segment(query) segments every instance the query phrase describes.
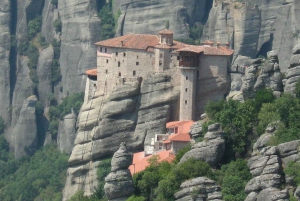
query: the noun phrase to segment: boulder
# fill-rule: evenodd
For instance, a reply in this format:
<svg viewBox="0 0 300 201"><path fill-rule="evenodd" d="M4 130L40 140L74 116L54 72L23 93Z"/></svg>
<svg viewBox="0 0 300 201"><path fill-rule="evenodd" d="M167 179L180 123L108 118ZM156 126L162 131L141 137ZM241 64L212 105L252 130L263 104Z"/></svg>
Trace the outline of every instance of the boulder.
<svg viewBox="0 0 300 201"><path fill-rule="evenodd" d="M110 201L113 201L117 199L120 200L126 200L126 198L130 197L134 192L134 186L131 174L128 168L132 162L132 156L128 151L124 142L122 142L117 152L113 155L111 163L111 172L105 179L105 183L104 187L105 193L107 197Z"/></svg>
<svg viewBox="0 0 300 201"><path fill-rule="evenodd" d="M299 43L295 45L292 50L293 54L300 54L300 43Z"/></svg>
<svg viewBox="0 0 300 201"><path fill-rule="evenodd" d="M204 137L204 141L195 144L191 150L184 154L180 161L180 163L182 163L186 161L190 158L194 158L197 160L202 160L206 162L212 166L216 166L222 159L225 149L225 145L224 134L222 130L220 128L220 124L211 124L213 125L209 125L208 130Z"/></svg>

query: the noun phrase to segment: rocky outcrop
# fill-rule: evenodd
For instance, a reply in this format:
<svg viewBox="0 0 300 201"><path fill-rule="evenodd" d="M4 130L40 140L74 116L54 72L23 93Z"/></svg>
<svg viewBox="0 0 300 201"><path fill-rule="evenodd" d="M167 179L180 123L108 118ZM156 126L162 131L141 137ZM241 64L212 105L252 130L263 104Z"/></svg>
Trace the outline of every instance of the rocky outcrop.
<svg viewBox="0 0 300 201"><path fill-rule="evenodd" d="M88 101L84 103L80 111L77 124L78 128L72 152L69 161L70 169L69 167L67 181L64 190L63 200L67 200L75 193L72 189L84 189L95 188L94 183L78 178L88 178L92 171L83 172L80 174L74 169L84 167L90 163L94 163L110 155L117 151L121 142L125 142L129 151L139 151L143 149L143 146L150 143L150 139L157 133L165 133L165 125L172 115L170 111L172 107L177 107L176 104L179 97L179 92L174 87L171 82L168 75L161 73L159 74L151 74L141 82L139 80L127 82L123 85L117 86L110 94L106 95L97 93ZM86 195L92 195L93 190L84 191Z"/></svg>
<svg viewBox="0 0 300 201"><path fill-rule="evenodd" d="M62 78L61 85L56 87L56 96L60 98L72 93L76 93L79 91L84 91L86 77L84 72L87 70L96 67L96 48L94 44L95 42L99 41L100 31L100 20L97 15L96 0L60 0L58 3L58 10L60 18L62 22L61 42L60 67ZM64 87L61 95L60 93L60 87Z"/></svg>
<svg viewBox="0 0 300 201"><path fill-rule="evenodd" d="M293 55L290 60L290 64L288 69L286 73L286 80L284 80L284 85L285 83L284 90L285 92L294 93L296 86L297 83L300 77L300 44L297 44L293 49Z"/></svg>
<svg viewBox="0 0 300 201"><path fill-rule="evenodd" d="M235 56L240 55L248 56L254 58L258 55L262 55L266 56L266 52L272 49L278 52L281 68L284 72L288 69L288 64L292 49L298 40L300 27L298 23L300 13L299 6L300 5L299 1L274 0L274 1L265 0L259 1L246 0L244 3L233 1L214 1L214 5L210 12L208 20L204 28L204 33L202 37L202 41L209 39L216 42L218 41L222 43L230 42L235 51Z"/></svg>
<svg viewBox="0 0 300 201"><path fill-rule="evenodd" d="M254 89L255 91L260 90L265 88L270 89L272 90L274 94L280 95L283 90L282 81L282 77L279 65L278 56L276 51L271 51L266 55L268 55L268 59L265 63L261 70L260 74L257 79L255 86L254 84Z"/></svg>
<svg viewBox="0 0 300 201"><path fill-rule="evenodd" d="M114 13L120 12L121 14L118 21L117 35L121 35L129 33L156 34L160 31L166 28L166 23L169 22L169 29L174 31L175 38L187 38L189 34L189 27L188 23L201 22L205 21L206 16L212 3L211 1L205 0L196 1L196 0L187 1L181 0L167 1L169 0L153 1L143 1L143 2L136 0L115 0L114 3Z"/></svg>
<svg viewBox="0 0 300 201"><path fill-rule="evenodd" d="M174 196L176 200L177 201L191 201L198 200L217 201L223 201L222 196L221 190L220 186L216 184L216 182L208 178L204 177L199 177L183 182L180 187L181 190L175 193Z"/></svg>
<svg viewBox="0 0 300 201"><path fill-rule="evenodd" d="M20 113L20 115L17 121L15 126L12 128L10 128L6 134L6 138L7 138L10 144L10 148L11 150L14 154L16 158L18 158L25 155L30 155L34 153L37 147L38 140L36 122L35 107L37 100L36 96L31 96L24 100Z"/></svg>
<svg viewBox="0 0 300 201"><path fill-rule="evenodd" d="M256 91L267 88L272 90L275 96L280 96L283 90L283 79L281 70L279 64L278 56L276 51L270 51L267 53L268 57L267 60L257 59L252 59L248 57L242 56L238 56L234 62L231 68L231 89L227 99L233 99L235 100L244 101L245 99L254 98Z"/></svg>
<svg viewBox="0 0 300 201"><path fill-rule="evenodd" d="M72 151L74 144L76 133L76 127L77 115L76 115L73 110L72 113L65 116L63 120L64 121L61 121L59 125L59 129L57 139L57 144L60 151L70 154Z"/></svg>
<svg viewBox="0 0 300 201"><path fill-rule="evenodd" d="M225 146L224 133L221 129L220 124L211 124L213 125L209 125L208 130L204 137L204 141L198 143L193 146L191 150L184 154L180 161L180 163L182 163L186 161L190 158L194 158L198 160L202 160L206 162L212 166L214 166L218 165L220 161L221 161L225 150Z"/></svg>
<svg viewBox="0 0 300 201"><path fill-rule="evenodd" d="M112 158L111 165L111 173L107 175L105 179L105 183L104 187L105 193L109 201L124 201L134 193L134 186L131 174L128 168L131 165L132 161L132 154L129 153L126 147L126 144L122 142L119 149L115 152Z"/></svg>
<svg viewBox="0 0 300 201"><path fill-rule="evenodd" d="M287 166L288 162L293 161L299 161L299 151L300 140L298 140L280 144L277 146L268 146L273 134L276 130L274 126L270 125L266 130L266 133L261 136L253 146L253 150L252 157L248 161L248 165L250 169L250 173L254 176L247 184L245 188L245 192L249 194L248 195L245 201L250 201L254 200L259 201L277 201L275 200L285 201L289 200L289 193L288 191L289 185L292 185L291 178L287 175L283 176L283 172L282 168ZM287 189L282 189L282 184L285 180ZM296 186L290 190L295 190Z"/></svg>
<svg viewBox="0 0 300 201"><path fill-rule="evenodd" d="M4 0L0 2L0 31L1 29L0 38L0 101L1 99L0 115L7 125L10 121L10 114L9 110L10 104L10 66L9 62L10 54L10 13L10 1L8 0Z"/></svg>
<svg viewBox="0 0 300 201"><path fill-rule="evenodd" d="M37 67L37 73L39 81L38 87L39 101L40 101L45 105L47 100L49 96L52 92L52 74L51 67L53 59L54 52L52 47L48 47L40 52L40 56L39 57Z"/></svg>

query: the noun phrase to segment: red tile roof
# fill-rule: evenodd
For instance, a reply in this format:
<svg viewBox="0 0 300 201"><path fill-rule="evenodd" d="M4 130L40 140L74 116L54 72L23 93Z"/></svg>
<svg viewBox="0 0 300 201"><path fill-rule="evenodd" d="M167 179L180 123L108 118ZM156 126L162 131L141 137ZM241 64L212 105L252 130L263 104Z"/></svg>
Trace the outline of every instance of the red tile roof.
<svg viewBox="0 0 300 201"><path fill-rule="evenodd" d="M147 50L148 47L152 47L156 46L159 42L159 40L158 36L154 35L138 34L128 34L123 36L122 36L106 40L95 43L96 45L108 47L116 47L134 49Z"/></svg>
<svg viewBox="0 0 300 201"><path fill-rule="evenodd" d="M169 140L172 141L188 142L190 142L191 139L189 134L187 133L181 133L177 134L173 134L169 136Z"/></svg>
<svg viewBox="0 0 300 201"><path fill-rule="evenodd" d="M173 128L178 127L178 133L189 133L191 125L195 122L191 121L175 121L173 122L169 122L166 124L166 128Z"/></svg>
<svg viewBox="0 0 300 201"><path fill-rule="evenodd" d="M170 35L175 33L170 30L166 29L161 31L160 30L159 34L169 34Z"/></svg>
<svg viewBox="0 0 300 201"><path fill-rule="evenodd" d="M97 69L89 69L91 70L87 70L86 73L87 75L96 76L97 76Z"/></svg>
<svg viewBox="0 0 300 201"><path fill-rule="evenodd" d="M188 45L184 47L177 50L177 52L187 52L202 53L205 55L213 55L228 56L232 55L234 51L230 49L227 47L219 45L220 46L209 46L204 45L200 46Z"/></svg>
<svg viewBox="0 0 300 201"><path fill-rule="evenodd" d="M144 152L137 152L139 153L135 153L134 152L132 165L128 168L133 176L134 172L135 173L142 171L148 166L149 166L149 162L148 161L153 155L150 155L145 157L144 154ZM158 162L166 161L167 162L172 162L175 158L171 150L164 150L154 154L159 156Z"/></svg>

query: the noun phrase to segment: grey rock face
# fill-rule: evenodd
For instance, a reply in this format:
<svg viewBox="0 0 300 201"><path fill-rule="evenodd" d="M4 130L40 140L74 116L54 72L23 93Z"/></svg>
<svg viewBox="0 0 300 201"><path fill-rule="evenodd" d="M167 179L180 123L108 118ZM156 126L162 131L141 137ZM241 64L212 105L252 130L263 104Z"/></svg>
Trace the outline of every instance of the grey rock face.
<svg viewBox="0 0 300 201"><path fill-rule="evenodd" d="M114 153L111 163L111 172L105 179L105 184L104 188L107 198L111 201L117 200L122 199L120 200L125 200L129 197L134 193L134 186L133 182L132 177L128 168L132 162L132 156L128 151L126 147L125 143L121 143L120 147L117 152Z"/></svg>
<svg viewBox="0 0 300 201"><path fill-rule="evenodd" d="M220 128L220 124L213 124L209 126L208 131L205 135L204 137L204 141L195 144L191 150L184 154L180 161L180 163L182 163L186 161L190 158L194 158L198 160L202 160L208 163L212 166L214 166L218 164L221 160L223 156L225 149L225 145L224 134L222 130Z"/></svg>
<svg viewBox="0 0 300 201"><path fill-rule="evenodd" d="M100 20L97 16L96 4L95 0L62 0L58 2L58 10L62 23L61 44L60 65L62 78L61 82L61 86L63 86L63 91L62 96L65 97L69 93L75 93L79 91L83 91L85 86L85 70L96 67L96 48L94 44L95 42L99 41L100 25Z"/></svg>
<svg viewBox="0 0 300 201"><path fill-rule="evenodd" d="M208 178L204 177L199 177L183 182L180 187L180 190L174 194L175 200L178 201L188 201L199 200L218 201L222 201L222 195L220 186L217 185L216 182Z"/></svg>
<svg viewBox="0 0 300 201"><path fill-rule="evenodd" d="M3 119L7 126L10 122L10 114L8 110L10 105L10 66L9 64L10 50L10 2L9 0L4 0L0 2L0 31L1 29L0 38L0 92L0 101L1 99L0 115Z"/></svg>
<svg viewBox="0 0 300 201"><path fill-rule="evenodd" d="M88 164L97 161L106 156L113 155L116 151L116 159L112 160L113 170L117 170L120 164L128 164L128 161L123 161L122 156L118 159L117 151L121 142L125 142L129 151L137 151L142 150L144 144L150 143L150 139L156 134L165 132L165 126L171 115L170 111L172 107L176 107L176 102L179 98L177 89L176 91L168 78L167 80L165 74L154 74L144 79L142 83L138 82L129 82L122 86L118 86L112 93L107 95L97 94L89 101L84 103L80 111L77 124L78 128L73 149L69 160L70 170L64 190L63 200L70 198L74 193L72 189L88 189L87 185L94 185L82 179L80 183L71 181L78 177L72 170L77 167L83 167ZM89 172L82 172L82 177L88 177ZM91 195L94 191L88 190L84 194ZM93 190L96 186L91 187Z"/></svg>
<svg viewBox="0 0 300 201"><path fill-rule="evenodd" d="M119 18L117 30L117 35L121 35L129 33L156 34L165 28L167 20L169 23L169 29L174 31L175 38L187 38L189 33L187 21L187 18L194 20L200 21L204 19L207 11L205 10L206 6L211 2L203 0L198 1L192 0L188 1L180 0L169 1L167 0L163 0L155 2L149 1L145 1L141 2L137 0L116 0L114 3L114 14L119 10L121 11L121 15Z"/></svg>
<svg viewBox="0 0 300 201"><path fill-rule="evenodd" d="M52 47L49 47L41 51L38 62L37 67L37 73L39 81L38 89L39 99L43 104L45 104L48 97L48 95L52 93L52 77L51 66L53 59L54 52Z"/></svg>
<svg viewBox="0 0 300 201"><path fill-rule="evenodd" d="M29 155L34 153L37 147L38 137L37 135L36 122L35 107L37 100L36 96L31 96L24 100L20 113L20 115L15 126L14 127L9 129L7 133L10 135L9 141L11 150L13 151L16 158L18 158L25 155Z"/></svg>
<svg viewBox="0 0 300 201"><path fill-rule="evenodd" d="M292 50L298 39L299 24L296 22L299 18L299 7L300 3L297 1L274 0L274 1L261 0L245 0L246 4L235 2L215 2L214 7L211 9L208 20L204 28L204 33L202 37L202 41L209 39L216 42L218 41L222 43L230 42L235 51L235 55L242 55L254 58L259 53L265 53L271 47L278 52L281 68L284 73L289 65L289 60ZM256 3L257 7L253 7Z"/></svg>
<svg viewBox="0 0 300 201"><path fill-rule="evenodd" d="M291 58L290 63L290 65L286 73L286 77L287 79L285 82L284 91L287 92L294 94L294 91L296 87L296 83L297 83L300 77L300 51L298 51L299 47L300 44L297 44L293 49L294 54Z"/></svg>
<svg viewBox="0 0 300 201"><path fill-rule="evenodd" d="M299 149L300 141L298 140L280 144L272 147L268 146L268 142L270 141L272 136L276 129L271 129L271 125L266 129L266 133L261 136L253 146L253 150L252 157L248 161L248 165L250 169L250 173L254 176L247 184L245 188L245 192L249 194L248 195L245 201L263 201L267 200L278 201L282 201L289 200L289 195L288 191L289 185L293 185L292 178L289 178L289 175L285 175L285 179L282 175L282 167L286 167L289 161L299 161ZM286 189L281 190L281 186L284 179L287 185Z"/></svg>
<svg viewBox="0 0 300 201"><path fill-rule="evenodd" d="M77 117L75 113L73 111L72 113L65 116L62 122L61 123L60 121L58 134L57 138L57 142L59 150L66 153L70 154L72 151L76 134L76 123Z"/></svg>

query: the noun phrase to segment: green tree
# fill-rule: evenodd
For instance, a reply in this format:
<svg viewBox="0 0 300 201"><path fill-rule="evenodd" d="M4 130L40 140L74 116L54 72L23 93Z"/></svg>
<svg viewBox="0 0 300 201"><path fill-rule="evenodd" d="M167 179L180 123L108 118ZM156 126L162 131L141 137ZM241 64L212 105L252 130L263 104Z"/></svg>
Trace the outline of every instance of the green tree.
<svg viewBox="0 0 300 201"><path fill-rule="evenodd" d="M62 27L62 23L60 19L56 19L53 24L54 27L56 32L59 33L57 32L61 32Z"/></svg>
<svg viewBox="0 0 300 201"><path fill-rule="evenodd" d="M0 117L0 133L1 135L4 131L5 127L5 125L4 121L1 116Z"/></svg>
<svg viewBox="0 0 300 201"><path fill-rule="evenodd" d="M42 20L42 16L38 16L38 17L34 19L29 21L28 26L28 36L30 39L34 38L37 34L38 33L41 31Z"/></svg>

